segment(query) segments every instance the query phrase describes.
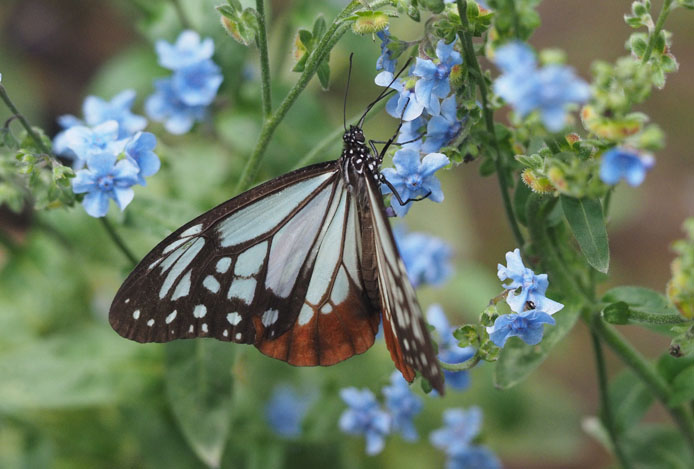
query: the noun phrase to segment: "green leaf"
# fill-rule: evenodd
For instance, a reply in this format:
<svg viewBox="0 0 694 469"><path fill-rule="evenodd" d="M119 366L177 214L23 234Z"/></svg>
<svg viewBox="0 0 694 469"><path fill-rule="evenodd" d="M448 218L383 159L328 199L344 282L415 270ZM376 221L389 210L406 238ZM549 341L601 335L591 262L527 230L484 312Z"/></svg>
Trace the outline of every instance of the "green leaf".
<svg viewBox="0 0 694 469"><path fill-rule="evenodd" d="M672 392L668 404L673 407L686 403L690 401L694 401L694 366L690 366L676 376L672 382Z"/></svg>
<svg viewBox="0 0 694 469"><path fill-rule="evenodd" d="M658 292L644 287L632 286L620 286L609 290L602 296L602 301L608 303L623 302L627 304L631 310L659 314L657 313L669 314L678 314L677 310L673 307L665 296Z"/></svg>
<svg viewBox="0 0 694 469"><path fill-rule="evenodd" d="M312 37L317 40L321 38L325 32L327 28L326 22L323 16L321 15L316 18L313 25Z"/></svg>
<svg viewBox="0 0 694 469"><path fill-rule="evenodd" d="M610 382L608 392L609 400L611 404L616 430L621 433L626 432L640 421L651 406L654 400L651 392L640 379L630 371L626 371L621 373Z"/></svg>
<svg viewBox="0 0 694 469"><path fill-rule="evenodd" d="M227 343L210 340L182 340L166 344L166 373L165 377L167 398L184 436L195 453L210 467L218 467L221 459L229 431L233 381L231 371L234 356L233 347Z"/></svg>
<svg viewBox="0 0 694 469"><path fill-rule="evenodd" d="M479 167L479 173L482 177L486 177L491 175L495 173L496 169L493 159L490 157L485 157L482 161Z"/></svg>
<svg viewBox="0 0 694 469"><path fill-rule="evenodd" d="M501 352L495 371L494 381L496 386L505 389L512 387L524 380L529 374L543 362L553 347L561 341L572 328L579 316L579 308L566 304L565 308L555 314L556 325L552 326L546 325L543 340L537 345L527 345L519 338L513 337L508 340Z"/></svg>
<svg viewBox="0 0 694 469"><path fill-rule="evenodd" d="M623 440L623 446L627 454L628 459L638 463L637 469L691 469L691 454L681 434L671 426L655 424L644 424L632 428Z"/></svg>
<svg viewBox="0 0 694 469"><path fill-rule="evenodd" d="M581 249L589 264L600 272L607 273L609 266L609 247L607 233L603 216L602 205L598 199L578 199L562 195L560 199L562 208L569 225Z"/></svg>
<svg viewBox="0 0 694 469"><path fill-rule="evenodd" d="M317 73L322 89L326 91L329 89L330 77L329 57L327 58L317 67Z"/></svg>
<svg viewBox="0 0 694 469"><path fill-rule="evenodd" d="M691 367L694 367L694 357L688 357L676 358L664 353L657 362L656 368L658 372L668 383L672 383L677 376L685 370Z"/></svg>

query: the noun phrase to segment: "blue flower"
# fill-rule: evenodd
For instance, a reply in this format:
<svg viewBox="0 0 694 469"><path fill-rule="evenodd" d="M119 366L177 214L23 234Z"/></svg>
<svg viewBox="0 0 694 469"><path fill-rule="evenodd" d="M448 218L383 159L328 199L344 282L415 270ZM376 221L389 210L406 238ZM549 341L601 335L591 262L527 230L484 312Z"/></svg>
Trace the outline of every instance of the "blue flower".
<svg viewBox="0 0 694 469"><path fill-rule="evenodd" d="M462 59L460 53L454 50L455 41L445 45L445 41L441 40L437 43L436 52L438 59L436 65L432 60L417 58L415 67L412 73L416 76L420 77L415 86L415 93L418 101L423 104L430 114L434 115L438 115L440 111L440 105L439 98L445 98L450 92L450 83L449 78L452 67L462 63Z"/></svg>
<svg viewBox="0 0 694 469"><path fill-rule="evenodd" d="M457 118L456 97L453 95L442 102L440 115L432 117L428 124L427 129L426 140L421 148L422 152L427 153L436 152L453 140L459 134L462 129L462 123Z"/></svg>
<svg viewBox="0 0 694 469"><path fill-rule="evenodd" d="M541 342L544 328L544 324L555 325L555 320L550 314L536 309L532 309L517 313L505 314L498 317L495 321L493 326L488 326L486 329L492 342L499 347L503 347L509 337L520 337L523 341L529 345L535 345Z"/></svg>
<svg viewBox="0 0 694 469"><path fill-rule="evenodd" d="M590 86L575 75L572 69L565 66L551 65L538 69L529 47L520 43L512 43L501 47L497 50L494 60L504 73L494 81L494 91L511 105L521 117L537 109L545 126L551 131L558 131L562 129L566 120L566 106L570 103L584 103L590 96Z"/></svg>
<svg viewBox="0 0 694 469"><path fill-rule="evenodd" d="M133 114L131 110L136 97L136 92L131 89L127 89L117 94L109 102L97 96L88 96L83 103L83 111L86 124L90 126L95 126L110 120L115 120L118 124L118 138L120 139L129 137L135 133L144 129L147 125L147 121L145 117Z"/></svg>
<svg viewBox="0 0 694 469"><path fill-rule="evenodd" d="M155 137L152 133L146 132L139 132L125 145L125 154L127 158L138 166L139 170L138 179L138 183L142 185L146 185L144 178L154 175L160 168L160 161L157 155L152 151L155 147L157 142Z"/></svg>
<svg viewBox="0 0 694 469"><path fill-rule="evenodd" d="M105 152L117 155L123 151L126 141L118 139L119 132L118 123L114 120L110 120L93 127L89 127L81 125L74 126L67 129L56 136L53 143L53 149L55 153L73 159L73 167L76 169L81 169L92 155Z"/></svg>
<svg viewBox="0 0 694 469"><path fill-rule="evenodd" d="M439 337L438 350L439 350L438 357L441 361L451 364L457 364L465 362L474 356L476 350L472 347L459 347L458 343L453 334L453 330L443 310L439 304L433 304L427 311L427 320L435 329ZM444 370L446 386L458 390L462 390L467 388L469 384L469 375L467 371L451 372L453 371Z"/></svg>
<svg viewBox="0 0 694 469"><path fill-rule="evenodd" d="M366 389L361 390L351 387L340 390L340 396L349 408L342 413L339 422L339 426L342 431L349 434L358 435L363 434L366 439L366 454L373 455L379 453L383 448L385 444L384 438L391 432L391 416L381 409L372 392Z"/></svg>
<svg viewBox="0 0 694 469"><path fill-rule="evenodd" d="M278 435L289 438L298 437L301 433L301 424L314 399L312 395L302 394L297 393L292 387L285 385L280 385L274 389L273 393L265 409L265 416L267 421L271 427Z"/></svg>
<svg viewBox="0 0 694 469"><path fill-rule="evenodd" d="M216 96L219 87L223 79L219 68L215 63L210 60L206 60L181 68L175 71L172 77L172 88L180 100L185 104L189 106L206 106L210 104Z"/></svg>
<svg viewBox="0 0 694 469"><path fill-rule="evenodd" d="M189 131L196 121L202 121L206 115L206 107L201 105L195 106L191 106L183 102L172 86L172 78L163 78L155 81L154 85L156 90L154 94L148 97L145 103L145 109L148 115L154 120L160 122L164 122L164 126L167 131L173 134L183 134Z"/></svg>
<svg viewBox="0 0 694 469"><path fill-rule="evenodd" d="M160 65L171 70L176 70L211 58L214 52L214 44L212 38L207 38L201 41L197 32L191 30L187 30L180 33L175 44L171 44L164 40L158 40L155 45L159 60Z"/></svg>
<svg viewBox="0 0 694 469"><path fill-rule="evenodd" d="M392 72L387 71L383 71L376 76L375 83L380 86L388 86L398 92L392 96L386 104L386 111L392 116L407 122L415 119L421 115L424 109L424 105L419 102L415 94L415 86L416 81L412 76L405 79L400 79L393 81L394 76Z"/></svg>
<svg viewBox="0 0 694 469"><path fill-rule="evenodd" d="M603 154L600 170L600 179L607 184L611 185L615 185L622 179L626 180L628 184L634 187L639 185L644 181L646 174L654 165L654 158L648 154L640 154L633 150L619 147L614 147Z"/></svg>
<svg viewBox="0 0 694 469"><path fill-rule="evenodd" d="M430 441L436 447L445 451L449 458L446 465L447 469L500 469L501 465L495 455L485 447L471 444L479 433L482 421L482 413L478 407L472 407L466 411L460 408L446 409L443 415L444 427L434 431L430 435Z"/></svg>
<svg viewBox="0 0 694 469"><path fill-rule="evenodd" d="M396 60L392 58L393 53L388 47L391 41L389 29L387 28L383 30L376 33L376 34L381 41L381 53L377 60L376 70L384 70L393 73L395 72Z"/></svg>
<svg viewBox="0 0 694 469"><path fill-rule="evenodd" d="M441 285L447 280L452 272L450 261L452 256L451 248L446 242L436 237L417 232L407 233L403 230L399 229L394 231L397 246L406 268L411 284L416 287L426 284L435 285Z"/></svg>
<svg viewBox="0 0 694 469"><path fill-rule="evenodd" d="M138 182L138 176L139 168L132 162L126 159L116 162L116 156L110 153L98 153L90 157L87 162L88 169L83 169L76 172L76 176L72 181L73 191L78 194L87 193L83 200L83 205L87 213L93 217L104 217L108 211L109 199L113 199L122 211L132 201L134 193L131 187Z"/></svg>
<svg viewBox="0 0 694 469"><path fill-rule="evenodd" d="M449 159L441 153L431 153L427 155L420 161L418 152L411 149L400 149L394 154L393 161L395 168L385 168L382 173L397 192L403 202L411 198L427 196L431 200L435 202L442 202L444 198L440 182L433 173L449 164ZM409 210L411 202L401 205L395 197L391 197L391 206L397 215L403 217ZM386 194L391 192L390 188L383 186L381 191Z"/></svg>
<svg viewBox="0 0 694 469"><path fill-rule="evenodd" d="M535 275L534 271L524 266L518 247L514 251L506 253L507 268L499 263L497 275L502 282L510 278L511 283L505 284L504 288L510 290L506 300L513 312L519 313L524 310L528 301L530 301L534 304L533 308L551 315L563 308L562 304L545 297L545 293L548 287L548 281L547 274ZM514 293L517 289L521 290Z"/></svg>
<svg viewBox="0 0 694 469"><path fill-rule="evenodd" d="M413 149L414 150L419 151L422 146L425 130L423 128L427 122L421 116L411 121L405 122L402 124L396 143L399 143L401 148Z"/></svg>
<svg viewBox="0 0 694 469"><path fill-rule="evenodd" d="M391 384L383 388L382 392L385 397L385 404L392 417L392 424L393 430L399 431L405 440L410 441L414 441L418 439L418 435L416 430L412 421L413 417L421 412L422 408L422 403L421 398L412 392L409 385L402 375L399 371L394 371L390 378Z"/></svg>

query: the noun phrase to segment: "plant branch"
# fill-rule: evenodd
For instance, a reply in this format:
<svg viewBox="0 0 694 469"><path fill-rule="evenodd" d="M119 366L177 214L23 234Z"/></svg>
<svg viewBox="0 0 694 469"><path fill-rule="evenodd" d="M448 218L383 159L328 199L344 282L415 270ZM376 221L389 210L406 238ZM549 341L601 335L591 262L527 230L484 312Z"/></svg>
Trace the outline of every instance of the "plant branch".
<svg viewBox="0 0 694 469"><path fill-rule="evenodd" d="M266 22L266 17L264 9L264 0L256 0L256 16L258 20L259 31L258 32L257 43L260 53L262 97L263 115L265 120L269 119L272 113L271 92L271 84L267 37Z"/></svg>
<svg viewBox="0 0 694 469"><path fill-rule="evenodd" d="M495 166L505 211L515 239L518 246L522 249L524 245L524 239L514 213L508 190L508 183L501 153L498 142L494 124L493 112L488 101L488 88L482 71L475 53L466 12L467 0L457 0L457 6L463 28L458 32L466 60L479 89L482 103L482 109L487 130L490 136L494 152L492 156Z"/></svg>
<svg viewBox="0 0 694 469"><path fill-rule="evenodd" d="M660 11L654 28L652 32L650 33L648 42L647 47L642 58L642 62L643 64L647 63L651 55L658 37L663 28L665 21L671 10L671 7L673 0L664 0Z"/></svg>
<svg viewBox="0 0 694 469"><path fill-rule="evenodd" d="M455 372L465 371L470 369L477 365L480 362L481 358L476 352L475 355L469 359L461 363L455 364L448 363L438 360L441 367L445 370Z"/></svg>
<svg viewBox="0 0 694 469"><path fill-rule="evenodd" d="M591 335L595 357L598 378L598 382L601 405L601 416L606 428L612 444L614 452L620 464L623 469L629 469L631 465L626 455L618 437L613 413L608 392L608 381L602 346L599 336L592 330Z"/></svg>
<svg viewBox="0 0 694 469"><path fill-rule="evenodd" d="M137 263L137 259L126 245L122 239L115 230L111 224L106 217L101 217L99 220L101 221L102 225L109 236L114 243L129 261L135 266Z"/></svg>
<svg viewBox="0 0 694 469"><path fill-rule="evenodd" d="M638 323L658 324L660 325L677 324L684 323L689 321L677 313L653 313L633 310L629 309L629 320Z"/></svg>
<svg viewBox="0 0 694 469"><path fill-rule="evenodd" d="M690 412L684 405L672 407L668 404L671 392L668 383L656 371L651 364L612 327L607 324L599 317L594 317L589 323L592 328L619 357L625 364L631 368L648 387L653 394L666 408L681 431L690 449L694 455L694 421Z"/></svg>

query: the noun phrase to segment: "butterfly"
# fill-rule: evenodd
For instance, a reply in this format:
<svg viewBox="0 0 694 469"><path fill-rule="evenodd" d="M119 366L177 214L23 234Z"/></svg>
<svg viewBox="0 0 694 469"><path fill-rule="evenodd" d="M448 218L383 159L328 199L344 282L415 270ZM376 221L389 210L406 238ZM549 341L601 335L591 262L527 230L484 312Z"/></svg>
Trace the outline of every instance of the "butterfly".
<svg viewBox="0 0 694 469"><path fill-rule="evenodd" d="M299 366L332 365L368 350L373 344L382 319L384 338L394 363L408 382L414 381L416 369L439 393L443 394L443 377L423 314L395 243L380 188L388 183L378 170L395 136L378 152L373 141L367 143L362 129L365 113L388 94L381 93L365 112L358 124L344 129L342 154L338 160L315 164L277 177L233 198L190 221L158 244L135 268L117 292L109 313L110 324L119 335L140 342L166 342L176 339L205 337L253 345L263 354Z"/></svg>

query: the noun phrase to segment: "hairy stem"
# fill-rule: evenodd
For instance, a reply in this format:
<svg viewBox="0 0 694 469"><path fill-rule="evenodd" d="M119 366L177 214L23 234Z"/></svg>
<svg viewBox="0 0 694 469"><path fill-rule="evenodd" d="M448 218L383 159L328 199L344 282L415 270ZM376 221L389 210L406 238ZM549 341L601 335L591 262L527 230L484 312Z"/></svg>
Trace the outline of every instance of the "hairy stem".
<svg viewBox="0 0 694 469"><path fill-rule="evenodd" d="M475 80L480 93L484 118L487 131L490 135L494 152L492 156L495 166L505 211L515 239L518 246L522 249L524 245L524 239L514 213L509 193L509 187L506 175L506 170L498 143L494 123L493 112L488 101L488 88L482 71L475 53L466 13L467 9L467 0L457 0L457 5L463 28L458 32L463 48L466 62L472 71L471 75Z"/></svg>
<svg viewBox="0 0 694 469"><path fill-rule="evenodd" d="M620 464L623 469L628 469L632 466L627 458L618 436L608 392L608 381L602 347L599 336L592 330L591 335L593 346L595 356L601 405L601 417L604 423L611 441L615 454Z"/></svg>
<svg viewBox="0 0 694 469"><path fill-rule="evenodd" d="M688 322L687 320L677 313L653 313L633 310L629 309L629 320L638 323L642 322L644 323L664 325L673 324L678 324Z"/></svg>
<svg viewBox="0 0 694 469"><path fill-rule="evenodd" d="M268 49L266 23L266 17L264 9L264 0L256 0L256 8L259 30L257 40L257 44L260 51L261 80L262 92L262 98L263 116L265 120L269 119L272 113L271 92L271 86L270 71Z"/></svg>
<svg viewBox="0 0 694 469"><path fill-rule="evenodd" d="M455 364L447 363L439 360L439 364L443 369L454 372L465 371L470 369L477 365L480 361L481 357L476 353L473 357L461 363Z"/></svg>
<svg viewBox="0 0 694 469"><path fill-rule="evenodd" d="M110 222L106 217L101 217L100 220L105 230L111 239L114 243L124 255L133 265L133 266L137 264L137 259L118 234Z"/></svg>
<svg viewBox="0 0 694 469"><path fill-rule="evenodd" d="M264 122L255 147L245 165L235 190L237 194L249 188L253 183L258 172L263 157L272 136L277 127L306 86L317 70L322 61L326 58L330 51L349 28L351 23L345 19L358 9L362 8L362 4L357 0L352 0L332 23L309 58L301 75L275 112ZM374 3L371 7L375 8L390 3L386 0L382 0Z"/></svg>
<svg viewBox="0 0 694 469"><path fill-rule="evenodd" d="M642 63L644 64L648 62L653 51L656 42L659 35L663 28L665 21L671 10L671 7L673 0L664 0L663 4L660 11L654 28L652 32L650 33L648 42L647 47L642 58Z"/></svg>

